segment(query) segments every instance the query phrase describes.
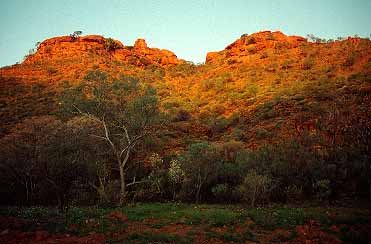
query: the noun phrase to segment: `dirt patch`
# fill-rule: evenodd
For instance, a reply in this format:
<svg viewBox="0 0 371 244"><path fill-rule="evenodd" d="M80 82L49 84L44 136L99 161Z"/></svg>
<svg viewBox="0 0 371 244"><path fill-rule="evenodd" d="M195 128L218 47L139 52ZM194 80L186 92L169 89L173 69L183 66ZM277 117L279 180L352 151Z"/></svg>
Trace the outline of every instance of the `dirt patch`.
<svg viewBox="0 0 371 244"><path fill-rule="evenodd" d="M124 214L120 212L116 211L110 213L106 216L107 218L107 219L120 221L122 222L126 222L128 221L128 217Z"/></svg>
<svg viewBox="0 0 371 244"><path fill-rule="evenodd" d="M303 225L297 226L295 229L297 236L295 243L305 243L309 244L313 243L334 244L342 243L335 235L327 233L322 230L320 226L317 222L312 221L311 223Z"/></svg>
<svg viewBox="0 0 371 244"><path fill-rule="evenodd" d="M176 235L182 236L186 236L192 231L196 231L196 228L193 226L181 224L169 224L171 225L167 225L159 229L158 228L158 232L165 233L170 233ZM197 232L201 231L198 228L197 227Z"/></svg>
<svg viewBox="0 0 371 244"><path fill-rule="evenodd" d="M10 230L5 234L0 235L0 243L5 244L64 244L101 244L105 243L105 239L103 234L91 234L87 236L83 237L72 236L68 234L61 235L63 234L52 235L47 232L43 231L27 232L23 232L14 230Z"/></svg>

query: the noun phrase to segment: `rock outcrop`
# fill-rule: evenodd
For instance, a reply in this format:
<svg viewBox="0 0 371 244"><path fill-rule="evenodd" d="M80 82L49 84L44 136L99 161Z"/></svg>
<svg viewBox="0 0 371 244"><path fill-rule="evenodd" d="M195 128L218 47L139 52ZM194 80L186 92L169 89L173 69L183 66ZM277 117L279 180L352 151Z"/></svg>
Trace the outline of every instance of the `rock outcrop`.
<svg viewBox="0 0 371 244"><path fill-rule="evenodd" d="M207 53L206 59L206 63L213 63L226 59L233 57L239 57L246 56L250 54L254 54L263 50L271 48L279 49L282 48L289 49L298 47L302 42L306 42L305 38L298 36L287 36L281 32L262 31L262 32L255 33L250 35L244 34L237 40L229 45L223 50L219 52L211 52Z"/></svg>
<svg viewBox="0 0 371 244"><path fill-rule="evenodd" d="M135 43L134 47L123 45L119 40L108 39L98 35L86 35L88 36L77 37L65 36L48 39L40 43L35 54L28 55L24 62L26 64L30 64L46 62L67 62L72 59L79 60L82 62L96 58L108 58L112 61L124 62L139 66L146 66L152 64L164 66L179 64L184 61L178 59L176 55L170 51L166 50L162 50L155 48L149 48L144 39L138 39Z"/></svg>

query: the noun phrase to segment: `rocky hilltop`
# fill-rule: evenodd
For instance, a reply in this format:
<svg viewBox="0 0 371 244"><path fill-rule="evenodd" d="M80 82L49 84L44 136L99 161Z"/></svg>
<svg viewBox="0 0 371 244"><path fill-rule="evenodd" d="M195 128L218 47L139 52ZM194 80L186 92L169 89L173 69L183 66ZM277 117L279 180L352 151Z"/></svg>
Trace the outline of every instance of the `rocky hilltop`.
<svg viewBox="0 0 371 244"><path fill-rule="evenodd" d="M329 65L352 66L358 63L366 63L371 54L371 42L366 39L351 37L343 40L333 41L316 41L318 42L309 41L305 38L298 36L288 36L279 31L272 32L270 31L263 31L249 35L245 34L229 45L224 50L217 52L211 52L207 53L206 60L206 64L221 64L225 63L232 64L236 63L260 65L267 65L277 60L286 61L284 65L286 68L295 67L307 69L307 66L314 65L314 62L310 64L302 62L305 58L310 57L318 66ZM273 56L275 60L271 60Z"/></svg>
<svg viewBox="0 0 371 244"><path fill-rule="evenodd" d="M133 67L142 69L152 66L165 68L186 62L178 58L174 53L168 50L148 47L144 39L137 39L134 46L123 45L120 41L98 35L87 35L78 37L66 36L50 38L38 44L36 51L26 56L22 63L0 68L0 75L3 77L8 77L20 79L24 81L37 79L42 80L47 79L54 82L65 80L74 80L82 78L87 71L92 69L109 70L113 70L122 69L122 67Z"/></svg>
<svg viewBox="0 0 371 244"><path fill-rule="evenodd" d="M245 34L221 51L207 53L205 64L195 65L180 59L171 51L148 47L144 39L138 39L131 47L116 40L96 35L76 37L67 36L51 38L40 43L35 53L27 56L22 63L6 67L0 68L0 117L4 118L2 131L6 132L16 122L29 116L49 114L58 110L58 97L63 92L65 80L74 85L79 84L90 71L106 72L113 80L125 76L135 77L145 84L156 88L162 108L174 117L175 125L179 122L182 133L198 138L206 137L210 140L222 140L237 137L251 147L284 137L304 128L314 129L315 125L331 107L338 106L344 111L353 111L369 102L371 91L371 41L366 38L351 37L338 40L312 40L297 36L289 36L279 32L264 31L249 35ZM369 115L361 111L359 116L365 118Z"/></svg>
<svg viewBox="0 0 371 244"><path fill-rule="evenodd" d="M275 32L267 31L263 31L249 35L245 34L239 39L227 46L224 51L218 52L208 52L206 59L206 63L211 63L224 58L241 57L245 56L266 50L274 48L283 48L288 49L297 48L300 43L308 41L304 38L299 36L287 36L281 32L277 31Z"/></svg>
<svg viewBox="0 0 371 244"><path fill-rule="evenodd" d="M153 48L148 47L144 39L138 39L133 46L125 46L119 41L97 35L86 35L88 36L77 37L65 36L48 39L39 44L36 53L27 57L24 62L25 64L29 64L75 58L88 59L95 56L108 57L113 61L123 62L138 66L144 66L154 64L164 66L173 65L181 63L182 61L178 59L176 55L170 51Z"/></svg>

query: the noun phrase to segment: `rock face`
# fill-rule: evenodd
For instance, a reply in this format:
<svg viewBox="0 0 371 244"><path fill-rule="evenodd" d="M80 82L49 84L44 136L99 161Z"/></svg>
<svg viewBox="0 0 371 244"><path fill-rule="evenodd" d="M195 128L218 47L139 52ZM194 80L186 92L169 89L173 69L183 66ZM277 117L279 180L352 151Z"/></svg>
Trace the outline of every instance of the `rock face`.
<svg viewBox="0 0 371 244"><path fill-rule="evenodd" d="M178 59L176 55L170 51L166 50L162 50L155 48L148 48L144 39L138 39L135 43L134 47L126 46L117 40L107 39L98 35L89 35L75 38L68 36L57 37L45 40L38 46L36 54L28 55L24 62L26 64L32 64L46 62L67 62L73 59L78 60L83 63L93 59L108 58L112 61L124 62L139 66L146 66L151 64L155 64L165 66L178 64L184 61Z"/></svg>
<svg viewBox="0 0 371 244"><path fill-rule="evenodd" d="M143 39L137 39L134 45L135 50L136 49L143 50L147 49L147 45L145 40Z"/></svg>
<svg viewBox="0 0 371 244"><path fill-rule="evenodd" d="M305 38L297 36L287 36L281 32L262 31L262 32L255 33L250 35L245 34L241 36L242 37L226 47L223 51L217 52L209 52L206 57L206 63L217 63L218 60L227 59L233 57L241 57L256 53L262 51L266 49L273 48L277 49L282 48L289 49L298 47L302 42L306 42Z"/></svg>

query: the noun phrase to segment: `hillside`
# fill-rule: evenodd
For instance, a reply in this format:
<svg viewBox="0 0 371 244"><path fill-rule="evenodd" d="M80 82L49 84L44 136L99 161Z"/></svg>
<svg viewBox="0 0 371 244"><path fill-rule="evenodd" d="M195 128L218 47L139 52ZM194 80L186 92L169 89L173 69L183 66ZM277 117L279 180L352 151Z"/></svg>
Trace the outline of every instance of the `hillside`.
<svg viewBox="0 0 371 244"><path fill-rule="evenodd" d="M116 40L100 36L56 37L40 43L35 53L26 56L22 63L0 69L0 112L1 122L0 141L3 184L0 188L7 202L58 204L62 209L68 199L91 203L125 202L129 198L143 200L166 200L221 202L248 202L252 205L274 201L292 203L305 200L329 201L341 205L360 199L371 199L370 145L371 140L371 40L351 37L335 41L284 35L280 32L265 31L249 35L245 34L221 51L207 53L205 64L198 65L179 59L171 51L148 47L144 39L138 39L133 46L127 46ZM14 177L20 194L12 194ZM44 198L54 193L55 198Z"/></svg>
<svg viewBox="0 0 371 244"><path fill-rule="evenodd" d="M295 36L287 36L280 32L265 31L249 35L244 35L221 51L207 53L205 64L197 65L179 59L171 51L149 48L143 39L138 39L133 46L126 46L116 40L99 36L84 36L75 38L68 36L51 38L40 43L35 54L28 55L21 64L1 68L0 73L1 80L0 115L3 118L1 128L3 134L16 122L29 116L48 114L56 111L61 85L65 80L77 84L91 70L99 70L107 72L115 78L122 74L137 77L144 82L157 88L163 110L168 112L173 117L171 147L176 148L181 142L177 139L187 137L191 140L196 139L206 139L212 141L243 140L249 148L254 148L262 143L277 141L280 138L290 137L305 129L316 130L319 119L329 115L329 108L335 107L343 111L351 111L357 113L361 105L368 104L371 88L370 77L371 41L367 39L349 38L345 40L326 42L309 42L306 38ZM368 120L368 111L359 114Z"/></svg>

